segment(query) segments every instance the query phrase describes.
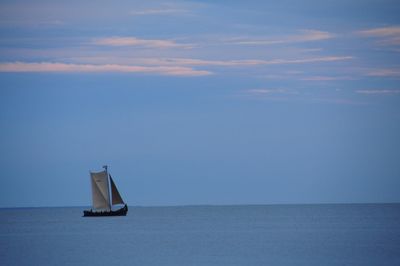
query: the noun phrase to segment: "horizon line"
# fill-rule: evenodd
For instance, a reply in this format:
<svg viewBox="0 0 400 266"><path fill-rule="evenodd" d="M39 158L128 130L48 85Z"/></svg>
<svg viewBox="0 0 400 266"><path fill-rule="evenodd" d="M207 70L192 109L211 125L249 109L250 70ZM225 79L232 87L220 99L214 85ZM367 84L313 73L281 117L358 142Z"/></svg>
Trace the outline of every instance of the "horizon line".
<svg viewBox="0 0 400 266"><path fill-rule="evenodd" d="M242 206L265 206L288 205L387 205L400 204L400 200L399 202L333 202L311 203L249 203L227 204L180 204L172 205L174 204L168 205L127 205L131 208L157 208L180 207L219 207ZM85 208L92 207L89 205L77 205L67 206L20 206L0 207L0 209L19 209L52 208Z"/></svg>

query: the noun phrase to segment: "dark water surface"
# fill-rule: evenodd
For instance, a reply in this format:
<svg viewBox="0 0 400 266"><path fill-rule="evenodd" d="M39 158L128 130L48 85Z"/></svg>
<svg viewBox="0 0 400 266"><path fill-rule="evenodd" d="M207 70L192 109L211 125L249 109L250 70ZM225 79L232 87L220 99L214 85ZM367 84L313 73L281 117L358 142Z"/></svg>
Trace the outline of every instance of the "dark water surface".
<svg viewBox="0 0 400 266"><path fill-rule="evenodd" d="M270 205L248 206L198 206L176 207L130 207L128 217L81 218L83 208L34 208L0 209L0 265L400 265L400 204L346 204L342 205Z"/></svg>

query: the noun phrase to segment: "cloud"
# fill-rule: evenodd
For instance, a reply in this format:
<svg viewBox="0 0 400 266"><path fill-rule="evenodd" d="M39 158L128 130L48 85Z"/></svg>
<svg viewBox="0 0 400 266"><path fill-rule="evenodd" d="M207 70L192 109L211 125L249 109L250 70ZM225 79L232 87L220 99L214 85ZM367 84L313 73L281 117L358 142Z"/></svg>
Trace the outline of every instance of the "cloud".
<svg viewBox="0 0 400 266"><path fill-rule="evenodd" d="M191 58L169 58L147 57L148 58L124 57L121 56L117 57L110 56L108 57L94 56L92 57L83 57L69 58L73 60L84 63L89 62L97 64L100 64L108 62L118 62L118 64L129 64L155 66L175 66L208 67L206 66L214 67L248 67L266 65L302 64L344 61L350 60L354 57L348 56L336 56L314 57L295 59L276 59L266 60L256 59L234 60L211 60Z"/></svg>
<svg viewBox="0 0 400 266"><path fill-rule="evenodd" d="M373 70L367 73L367 76L384 77L400 77L400 69L375 69L377 70Z"/></svg>
<svg viewBox="0 0 400 266"><path fill-rule="evenodd" d="M110 37L106 38L102 38L93 40L93 44L97 45L108 46L138 46L154 48L162 48L164 49L169 48L192 48L194 45L185 44L181 44L177 43L173 40L148 39L141 39L134 37Z"/></svg>
<svg viewBox="0 0 400 266"><path fill-rule="evenodd" d="M392 36L396 36L400 35L400 26L393 26L391 27L384 27L371 29L367 30L359 31L359 33L365 36L372 37L379 37Z"/></svg>
<svg viewBox="0 0 400 266"><path fill-rule="evenodd" d="M133 58L126 60L121 60L125 63L115 63L119 59L108 58L98 61L85 57L85 62L75 63L53 62L6 62L0 63L0 72L51 72L70 73L105 72L142 73L146 73L162 75L179 76L204 76L214 74L209 70L203 70L195 69L195 67L208 67L212 66L229 67L244 67L264 65L297 64L320 62L330 62L348 60L352 58L351 56L330 56L326 57L317 57L297 59L250 60L208 60L185 58ZM100 61L113 62L113 63L103 63ZM273 91L276 93L280 91Z"/></svg>
<svg viewBox="0 0 400 266"><path fill-rule="evenodd" d="M237 38L227 41L232 44L243 45L267 45L280 44L291 43L308 42L325 40L330 39L336 36L328 32L316 30L300 30L301 34L293 35L289 35L276 38L253 39L247 38Z"/></svg>
<svg viewBox="0 0 400 266"><path fill-rule="evenodd" d="M200 66L228 66L226 67L233 66L252 66L265 64L268 61L262 60L208 60L188 58L165 58L163 59L150 59L146 61L149 63L154 63L164 65L177 65Z"/></svg>
<svg viewBox="0 0 400 266"><path fill-rule="evenodd" d="M311 102L320 103L326 103L344 105L366 105L369 103L360 101L355 101L350 99L342 98L313 98L308 100Z"/></svg>
<svg viewBox="0 0 400 266"><path fill-rule="evenodd" d="M357 90L356 93L368 95L389 95L400 94L400 90L391 90L385 89L381 90L375 89L372 90L369 89L365 90Z"/></svg>
<svg viewBox="0 0 400 266"><path fill-rule="evenodd" d="M152 73L164 75L187 76L201 76L213 74L217 69L236 68L252 68L273 66L277 65L300 64L307 64L342 61L352 59L352 56L337 56L315 57L296 59L283 59L261 60L257 59L239 60L209 60L189 58L159 58L155 57L147 58L142 58L115 56L85 56L81 57L74 57L68 58L68 63L41 62L33 63L22 62L8 63L0 63L0 72L131 72ZM293 75L293 73L289 72L284 75L273 76L276 78L288 78L288 75Z"/></svg>
<svg viewBox="0 0 400 266"><path fill-rule="evenodd" d="M62 72L66 73L95 72L104 72L143 73L147 73L174 76L203 76L213 74L209 71L203 70L196 70L190 67L178 66L135 66L129 65L107 64L102 65L84 64L70 64L62 63L44 62L36 63L16 62L11 63L0 63L0 72Z"/></svg>
<svg viewBox="0 0 400 266"><path fill-rule="evenodd" d="M190 11L186 9L170 8L153 8L155 9L134 10L129 13L134 16L151 15L173 15L181 13L186 13Z"/></svg>
<svg viewBox="0 0 400 266"><path fill-rule="evenodd" d="M400 45L400 26L390 26L392 27L387 27L375 28L366 30L358 31L358 34L367 37L379 38L380 39L378 43L384 45L396 45L394 46Z"/></svg>
<svg viewBox="0 0 400 266"><path fill-rule="evenodd" d="M283 88L258 88L256 89L249 89L240 91L236 96L259 100L278 101L292 101L298 98L300 94L296 91L292 89L291 90Z"/></svg>
<svg viewBox="0 0 400 266"><path fill-rule="evenodd" d="M315 95L306 94L303 92L291 89L273 88L267 88L265 89L255 89L245 90L244 93L237 95L243 97L250 97L256 99L274 101L293 102L316 103L325 103L345 105L362 105L366 104L365 102L355 101L349 99L341 98L322 98Z"/></svg>
<svg viewBox="0 0 400 266"><path fill-rule="evenodd" d="M266 64L299 64L306 63L325 62L330 62L348 60L353 59L353 57L351 56L327 56L325 57L315 57L311 58L295 59L277 59L269 61L267 61L268 63Z"/></svg>
<svg viewBox="0 0 400 266"><path fill-rule="evenodd" d="M353 58L352 56L327 56L325 57L316 57L297 59L281 59L261 60L257 59L241 60L208 60L188 58L159 58L137 59L141 62L146 64L163 65L171 65L194 66L223 66L227 67L244 66L270 65L293 64L315 63L322 62L331 62L349 60Z"/></svg>
<svg viewBox="0 0 400 266"><path fill-rule="evenodd" d="M312 77L307 77L301 78L301 80L308 81L327 81L344 80L350 80L354 79L353 77L343 76L310 76Z"/></svg>
<svg viewBox="0 0 400 266"><path fill-rule="evenodd" d="M279 88L269 88L267 89L250 89L245 91L246 94L255 95L264 95L281 94L298 94L298 92L291 90Z"/></svg>
<svg viewBox="0 0 400 266"><path fill-rule="evenodd" d="M19 19L12 18L8 19L0 19L0 26L3 27L14 27L35 28L57 28L63 26L67 24L65 21L57 19L27 19L29 18Z"/></svg>

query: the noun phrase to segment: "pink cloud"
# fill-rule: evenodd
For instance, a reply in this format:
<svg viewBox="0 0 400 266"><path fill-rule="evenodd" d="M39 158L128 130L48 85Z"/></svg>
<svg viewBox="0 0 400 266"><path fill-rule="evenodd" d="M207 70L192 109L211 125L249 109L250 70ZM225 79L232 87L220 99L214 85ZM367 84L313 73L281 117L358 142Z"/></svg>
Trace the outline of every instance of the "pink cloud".
<svg viewBox="0 0 400 266"><path fill-rule="evenodd" d="M107 37L109 38L104 38L93 40L93 44L97 45L108 46L139 46L155 48L164 48L162 49L171 48L178 48L176 47L185 48L192 48L192 45L184 44L179 44L172 40L147 39L141 39L134 37Z"/></svg>
<svg viewBox="0 0 400 266"><path fill-rule="evenodd" d="M12 63L0 63L0 72L71 72L114 72L137 73L148 73L164 75L179 76L203 76L212 74L211 72L203 70L196 70L190 67L178 66L136 66L128 65L106 64L102 65L84 64L74 64L58 63L46 62L36 63L14 62Z"/></svg>
<svg viewBox="0 0 400 266"><path fill-rule="evenodd" d="M313 30L308 29L306 30L300 30L301 33L296 35L291 35L283 36L275 38L255 39L245 38L237 38L231 42L232 44L245 45L265 45L280 44L289 43L308 42L325 40L330 39L335 37L335 35L325 31Z"/></svg>
<svg viewBox="0 0 400 266"><path fill-rule="evenodd" d="M400 94L400 90L395 90L381 89L383 90L376 89L370 90L372 89L367 89L365 90L357 90L356 93L370 95L387 95Z"/></svg>
<svg viewBox="0 0 400 266"><path fill-rule="evenodd" d="M348 60L352 58L351 56L332 56L330 57L320 57L296 59L251 60L208 60L185 58L133 58L130 60L122 60L127 63L120 63L108 64L99 62L93 63L95 60L91 60L85 57L86 61L91 61L92 63L71 63L49 62L8 62L0 63L0 72L111 72L142 73L150 73L162 75L187 76L203 76L213 74L208 70L198 70L193 67L207 66L236 67L266 65L293 64L299 64L319 62L330 62ZM105 58L108 60L99 60L110 62L112 58Z"/></svg>
<svg viewBox="0 0 400 266"><path fill-rule="evenodd" d="M165 58L157 59L159 58L139 59L143 63L147 64L168 65L176 65L199 66L224 66L228 67L241 66L247 66L268 65L291 64L315 63L318 62L329 62L349 60L353 58L352 56L329 56L325 57L316 57L297 59L283 59L261 60L256 59L244 60L207 60L187 58Z"/></svg>
<svg viewBox="0 0 400 266"><path fill-rule="evenodd" d="M328 56L326 57L316 57L312 58L294 59L277 59L269 61L267 61L269 65L270 64L297 64L306 63L325 62L330 62L348 60L353 59L353 57L351 56Z"/></svg>
<svg viewBox="0 0 400 266"><path fill-rule="evenodd" d="M373 70L366 74L369 76L384 77L400 77L400 69L376 69L378 70Z"/></svg>
<svg viewBox="0 0 400 266"><path fill-rule="evenodd" d="M351 80L355 78L344 76L335 77L333 76L312 76L310 77L306 77L301 79L301 80L308 81L327 81L344 80Z"/></svg>
<svg viewBox="0 0 400 266"><path fill-rule="evenodd" d="M371 29L367 30L359 31L360 34L371 37L393 36L397 36L400 35L400 26L393 26L391 27L384 27Z"/></svg>
<svg viewBox="0 0 400 266"><path fill-rule="evenodd" d="M392 26L390 27L383 27L360 31L358 33L363 36L367 37L371 37L378 38L380 39L378 43L384 45L400 45L400 26Z"/></svg>
<svg viewBox="0 0 400 266"><path fill-rule="evenodd" d="M251 89L244 91L247 93L245 94L256 95L263 95L282 94L299 94L295 91L286 89L278 88L263 88L259 89Z"/></svg>
<svg viewBox="0 0 400 266"><path fill-rule="evenodd" d="M153 8L155 9L151 9L135 10L130 12L130 14L134 16L149 15L169 15L181 13L186 13L190 11L185 9L171 8L158 8L160 9Z"/></svg>

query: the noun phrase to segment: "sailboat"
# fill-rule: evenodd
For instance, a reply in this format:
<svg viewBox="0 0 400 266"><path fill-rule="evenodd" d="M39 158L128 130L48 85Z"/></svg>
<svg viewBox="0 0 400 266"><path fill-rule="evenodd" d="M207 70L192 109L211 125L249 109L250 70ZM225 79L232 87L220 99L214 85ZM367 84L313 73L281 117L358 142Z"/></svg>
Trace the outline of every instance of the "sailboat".
<svg viewBox="0 0 400 266"><path fill-rule="evenodd" d="M103 166L104 170L100 172L90 172L91 185L92 189L92 198L93 208L90 210L84 210L84 217L103 216L126 216L128 210L128 206L123 200L111 176L108 172L108 166ZM115 210L116 206L121 206L123 203L123 207Z"/></svg>

